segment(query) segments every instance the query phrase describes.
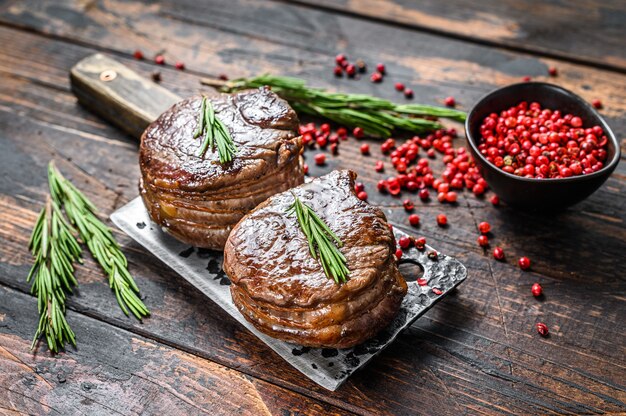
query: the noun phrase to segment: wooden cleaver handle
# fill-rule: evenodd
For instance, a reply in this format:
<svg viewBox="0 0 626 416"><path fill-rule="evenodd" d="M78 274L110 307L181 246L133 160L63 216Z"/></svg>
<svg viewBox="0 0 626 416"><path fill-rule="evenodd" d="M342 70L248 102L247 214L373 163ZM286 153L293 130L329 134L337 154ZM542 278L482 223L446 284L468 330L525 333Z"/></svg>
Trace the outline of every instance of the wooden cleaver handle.
<svg viewBox="0 0 626 416"><path fill-rule="evenodd" d="M145 128L167 109L182 98L146 78L141 76L122 64L101 54L94 54L83 59L73 66L70 72L70 81L72 90L82 105L136 138L139 139Z"/></svg>

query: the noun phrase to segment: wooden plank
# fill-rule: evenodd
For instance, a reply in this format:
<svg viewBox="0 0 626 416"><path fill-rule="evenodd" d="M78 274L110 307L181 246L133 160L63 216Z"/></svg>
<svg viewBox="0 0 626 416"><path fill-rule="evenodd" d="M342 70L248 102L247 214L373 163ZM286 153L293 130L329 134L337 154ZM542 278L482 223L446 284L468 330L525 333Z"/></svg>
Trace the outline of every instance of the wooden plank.
<svg viewBox="0 0 626 416"><path fill-rule="evenodd" d="M610 68L622 72L626 72L626 57L623 41L626 37L626 4L622 1L597 1L579 0L564 2L554 0L530 3L511 0L470 1L454 0L444 2L435 0L415 2L410 0L381 1L377 0L286 0L292 3L349 15L397 26L402 26L466 40L583 63L593 66Z"/></svg>
<svg viewBox="0 0 626 416"><path fill-rule="evenodd" d="M74 312L69 312L67 318L80 341L79 349L70 348L56 356L52 356L43 347L34 353L30 351L31 329L37 325L38 317L35 308L24 308L34 302L33 298L0 285L0 361L0 413L17 412L28 414L142 414L229 415L276 415L280 414L343 415L347 412L200 358Z"/></svg>
<svg viewBox="0 0 626 416"><path fill-rule="evenodd" d="M0 21L64 39L71 42L130 57L135 49L141 49L149 60L157 53L163 53L170 66L177 60L183 61L189 71L215 77L224 73L232 78L269 72L302 76L323 87L356 90L396 100L403 100L393 88L393 82L401 81L415 89L416 102L441 104L446 96L454 95L461 109L468 109L482 95L495 87L521 81L524 76L556 83L575 92L588 100L601 98L605 106L604 113L621 138L626 130L626 92L624 88L624 75L544 58L501 50L353 18L289 4L219 0L210 4L203 4L190 0L154 4L137 0L129 2L114 0L104 3L83 3L76 1L39 2L31 0L5 2L0 8ZM389 75L381 85L335 78L332 74L335 54L346 53L353 59L362 58L372 66L379 61L385 61ZM548 66L558 66L560 77L554 78L547 76ZM156 64L151 67L165 70Z"/></svg>
<svg viewBox="0 0 626 416"><path fill-rule="evenodd" d="M142 324L123 317L95 265L89 259L79 273L81 296L72 299L72 308L137 333L358 413L397 414L479 412L530 413L624 411L623 358L623 300L615 294L623 292L623 281L614 278L622 249L624 168L620 166L611 181L590 199L554 220L521 215L505 208L496 210L470 196L456 208L433 203L417 207L425 222L420 230L435 246L460 258L470 269L470 280L455 298L447 299L340 391L330 394L306 381L246 331L128 239L121 237L134 274L154 315ZM474 83L462 91L468 104L489 88L517 79L502 65L523 58L527 66L546 63L542 60L447 41L421 49L401 41L404 33L372 24L353 24L340 45L335 31L295 31L294 27L334 28L337 23L355 22L317 12L298 15L300 9L287 6L274 11L274 18L262 22L263 13L250 21L246 20L260 8L241 8L239 17L224 13L212 20L200 9L180 9L184 23L136 3L131 6L115 3L117 13L100 11L95 20L121 22L126 14L144 18L177 42L169 53L182 56L188 66L199 73L249 74L265 69L277 73L300 74L323 85L395 98L390 80L414 80L419 99L431 102L462 89L469 71ZM24 247L33 218L43 199L45 163L55 152L73 160L60 166L107 213L136 193L136 149L129 139L73 105L67 87L66 71L80 58L94 49L1 28L5 59L0 60L0 69L11 82L3 82L2 125L8 126L0 138L7 151L1 160L0 185L8 228L3 230L4 250L0 259L0 279L23 292L28 289L22 280L31 261ZM407 65L390 66L390 75L383 85L334 79L329 73L333 55L346 47L370 62L376 62L376 54L388 41L387 56L420 55ZM494 242L537 221L538 226L522 240L504 240L510 258L535 250L536 274L523 273L513 264L493 263L475 244L475 219L485 218L494 223ZM354 168L364 177L373 203L382 204L392 220L407 224L399 201L376 194L372 187L381 175L373 173L372 160L380 155L372 142L374 157L362 157L354 145L346 145L324 170L341 166ZM580 91L592 81L596 91L610 91L617 100L610 102L611 123L622 132L623 77L567 64L562 80ZM126 32L125 46L103 30L100 44L96 36L79 41L104 48L113 43L121 51L132 51L134 38ZM165 83L193 89L191 74L163 69ZM536 279L549 289L546 302L535 302L527 288ZM551 325L553 336L544 340L535 335L531 326L540 318ZM472 65L449 58L466 52L480 55L481 63ZM432 221L438 212L447 213L453 226L441 231ZM580 229L593 230L590 238L579 239ZM129 63L144 71L154 68L145 63ZM617 249L602 257L607 241ZM563 227L556 240L546 237ZM219 30L206 26L207 21L221 26ZM579 251L587 251L583 260L577 260ZM61 22L55 20L56 30L64 30ZM304 53L298 43L307 38ZM542 261L545 255L558 264ZM552 249L568 244L563 252ZM85 19L76 13L72 19Z"/></svg>
<svg viewBox="0 0 626 416"><path fill-rule="evenodd" d="M462 226L472 217L463 206L454 208L435 206L419 210L425 219L443 209L454 222L444 233L429 220L421 231L440 249L458 256L472 270L466 291L442 303L362 373L356 375L343 390L330 394L307 381L213 304L134 244L121 236L134 275L154 315L142 324L122 316L95 263L88 259L77 275L81 284L80 297L71 299L71 308L203 357L357 412L417 412L424 409L436 409L446 414L465 408L493 411L503 409L518 414L555 410L579 413L587 409L620 410L624 401L624 392L618 381L624 365L619 346L624 314L618 314L620 299L611 295L622 287L622 283L604 278L577 281L566 276L555 278L521 272L515 266L491 262L472 242L476 232ZM25 247L45 186L45 165L52 152L62 152L73 160L73 164L61 163L61 168L106 212L110 212L117 198L110 184L136 182L137 173L128 174L127 167L135 157L134 151L85 140L82 136L56 131L17 111L1 122L9 127L2 138L12 162L4 161L2 189L22 189L13 196L4 195L0 215L10 226L1 237L5 242L4 255L0 262L0 280L26 293L27 287L23 279L31 262ZM368 159L359 158L355 146L347 146L335 163L350 164L366 174ZM550 295L546 304L532 303L527 287L536 279L540 280ZM553 338L543 341L534 336L532 326L536 319L548 320L554 333ZM407 216L400 208L390 206L385 210L394 221L403 221ZM389 205L390 200L372 192L372 202ZM100 173L111 160L116 160L113 171L104 176ZM496 217L500 211L471 208ZM29 86L34 96L44 96L35 87ZM47 142L28 140L34 137L45 137ZM0 108L8 108L12 103L2 101ZM27 174L17 166L31 166ZM562 390L576 399L564 399ZM442 397L450 402L446 407L440 403ZM601 340L594 339L597 333L605 333ZM606 229L608 236L620 228ZM572 229L567 237L572 238L578 230ZM540 244L541 237L529 243ZM539 227L539 236L547 232ZM547 362L537 368L540 359ZM515 245L506 250L520 250ZM606 396L614 401L604 403ZM585 367L584 375L577 369Z"/></svg>

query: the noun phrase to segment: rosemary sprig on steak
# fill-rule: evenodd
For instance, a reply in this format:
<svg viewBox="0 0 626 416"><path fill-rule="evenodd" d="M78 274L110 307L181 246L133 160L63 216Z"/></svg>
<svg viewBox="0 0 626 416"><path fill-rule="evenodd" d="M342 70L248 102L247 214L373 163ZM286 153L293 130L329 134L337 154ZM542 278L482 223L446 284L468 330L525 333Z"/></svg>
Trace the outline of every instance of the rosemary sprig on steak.
<svg viewBox="0 0 626 416"><path fill-rule="evenodd" d="M31 350L41 336L45 337L49 349L53 352L58 352L67 342L76 345L75 335L65 318L65 310L66 292L71 293L73 287L78 284L74 276L73 262L81 262L79 245L74 235L75 231L71 225L65 220L57 203L48 197L45 205L38 217L29 242L29 248L35 260L27 278L27 283L32 280L31 293L37 296L38 311L40 316L38 327L31 346Z"/></svg>
<svg viewBox="0 0 626 416"><path fill-rule="evenodd" d="M349 274L349 271L346 265L346 257L337 249L343 245L340 240L309 206L301 202L299 198L294 195L294 201L287 210L288 214L295 213L299 224L308 241L309 249L311 256L316 259L319 258L325 273L327 277L332 279L337 283L346 282Z"/></svg>
<svg viewBox="0 0 626 416"><path fill-rule="evenodd" d="M320 88L309 87L304 80L292 77L266 75L249 78L242 78L227 82L204 79L202 83L214 86L218 85L222 91L229 92L264 86L268 86L277 94L286 100L299 113L323 117L349 127L362 127L366 134L385 138L391 136L394 130L403 130L415 133L421 133L443 128L442 124L426 118L446 118L462 122L467 118L464 112L447 108L418 104L396 104L387 100L363 94L350 94L334 92L329 92Z"/></svg>
<svg viewBox="0 0 626 416"><path fill-rule="evenodd" d="M217 146L220 163L224 163L232 161L237 149L228 129L220 119L215 114L211 101L203 97L200 111L198 119L198 126L194 134L195 139L204 133L204 138L199 151L198 156L203 156L209 147L213 151Z"/></svg>

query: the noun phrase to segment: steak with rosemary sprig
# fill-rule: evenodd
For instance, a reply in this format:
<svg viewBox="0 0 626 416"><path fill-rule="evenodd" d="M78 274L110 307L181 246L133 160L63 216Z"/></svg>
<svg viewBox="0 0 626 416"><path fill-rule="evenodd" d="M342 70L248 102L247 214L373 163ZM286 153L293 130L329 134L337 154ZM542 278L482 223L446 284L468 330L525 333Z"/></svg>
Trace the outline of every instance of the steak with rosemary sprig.
<svg viewBox="0 0 626 416"><path fill-rule="evenodd" d="M151 218L179 240L200 247L221 250L232 227L247 213L271 195L303 183L302 143L298 131L298 117L288 104L268 89L261 88L232 94L223 94L209 98L216 116L225 125L237 149L230 162L220 163L219 149L209 147L205 152L200 152L205 138L195 133L198 129L203 97L197 96L179 102L164 113L146 129L141 139L140 156L141 181L140 191Z"/></svg>
<svg viewBox="0 0 626 416"><path fill-rule="evenodd" d="M271 197L243 218L233 229L226 243L224 254L224 269L231 281L231 292L234 303L246 319L262 332L276 338L310 347L345 348L356 345L374 336L394 318L407 291L407 286L397 267L394 236L382 211L357 198L354 191L356 173L349 171L334 171L322 177ZM290 210L295 197L311 208L342 243L338 248L345 257L349 273L345 282L337 282L327 275L318 258L312 257L308 240L297 218Z"/></svg>

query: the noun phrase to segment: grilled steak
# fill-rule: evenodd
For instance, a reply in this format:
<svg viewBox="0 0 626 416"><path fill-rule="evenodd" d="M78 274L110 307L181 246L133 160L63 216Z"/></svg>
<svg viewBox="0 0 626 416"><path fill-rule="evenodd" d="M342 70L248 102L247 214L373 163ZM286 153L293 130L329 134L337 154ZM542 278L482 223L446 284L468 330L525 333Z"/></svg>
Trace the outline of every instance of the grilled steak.
<svg viewBox="0 0 626 416"><path fill-rule="evenodd" d="M224 269L231 281L231 294L238 309L257 329L273 337L307 346L345 348L356 345L373 336L390 322L397 312L407 289L406 284L397 267L395 255L395 240L382 211L358 199L354 191L355 173L348 171L334 171L327 175L270 198L244 217L233 229L226 243L224 255ZM294 194L314 210L344 244L340 249L345 256L350 274L347 283L338 284L326 276L319 261L311 256L306 238L295 217L285 212L294 200Z"/></svg>
<svg viewBox="0 0 626 416"><path fill-rule="evenodd" d="M268 89L261 88L231 95L225 94L210 98L216 114L229 130L238 150L232 162L220 164L217 150L208 150L201 158L198 154L203 138L193 138L197 126L202 97L192 97L174 105L147 128L141 139L140 156L141 181L140 192L152 219L181 241L200 247L222 250L231 229L244 215L273 194L286 190L303 182L302 148L297 116L287 103Z"/></svg>

